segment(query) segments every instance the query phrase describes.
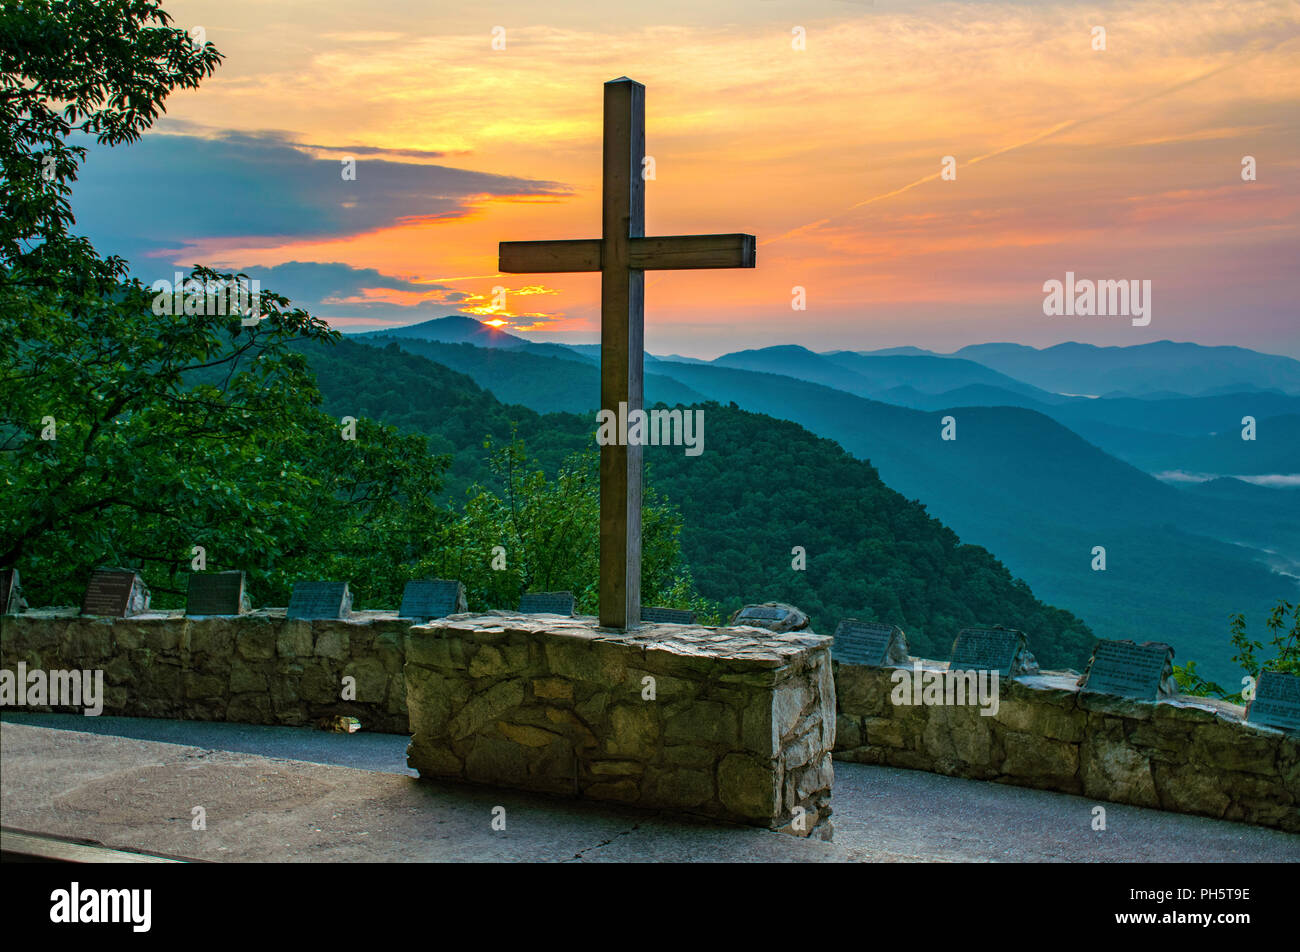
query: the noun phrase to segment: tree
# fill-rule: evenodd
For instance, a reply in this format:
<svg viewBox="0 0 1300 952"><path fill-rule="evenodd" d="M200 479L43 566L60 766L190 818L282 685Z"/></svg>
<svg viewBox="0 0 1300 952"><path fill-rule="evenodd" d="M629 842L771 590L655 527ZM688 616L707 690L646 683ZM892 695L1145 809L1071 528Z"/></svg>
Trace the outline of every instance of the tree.
<svg viewBox="0 0 1300 952"><path fill-rule="evenodd" d="M455 543L448 547L444 571L465 581L472 607L514 607L523 591L573 590L580 614L596 614L598 606L599 548L599 492L597 454L592 451L570 455L551 480L529 460L524 442L513 436L505 445L485 444L493 486L472 486L464 513L454 530ZM682 518L651 488L646 488L642 512L642 603L694 609L706 619L716 618L717 610L699 597L682 560L679 538Z"/></svg>
<svg viewBox="0 0 1300 952"><path fill-rule="evenodd" d="M1257 654L1265 649L1263 643L1248 638L1244 613L1237 613L1230 618L1230 640L1236 651L1232 659L1245 673L1243 685L1257 682L1262 671L1269 670L1300 676L1300 604L1293 605L1282 598L1272 610L1265 624L1273 657L1261 662ZM1193 696L1216 697L1242 705L1246 699L1242 691L1231 693L1215 682L1206 679L1198 673L1195 661L1190 661L1184 666L1175 666L1174 674L1182 692ZM1288 612L1292 615L1289 629L1286 621Z"/></svg>
<svg viewBox="0 0 1300 952"><path fill-rule="evenodd" d="M338 334L281 296L249 287L243 276L196 267L178 295L153 292L129 277L125 260L100 257L85 239L75 236L68 196L85 149L66 140L76 130L110 146L134 140L154 121L171 89L196 86L221 60L212 45L197 46L151 1L59 2L38 0L0 7L0 171L3 175L0 268L0 567L20 566L28 593L46 603L76 600L89 568L102 562L140 568L162 605L178 603L186 568L243 568L250 572L254 596L283 602L294 577L365 577L361 598L395 603L401 584L445 537L448 513L433 504L447 460L429 455L426 440L360 418L355 441L344 439L337 420L323 414L313 375L296 342L336 342ZM237 308L228 307L236 287L253 291Z"/></svg>
<svg viewBox="0 0 1300 952"><path fill-rule="evenodd" d="M5 187L0 192L0 259L7 285L34 290L54 284L92 285L107 294L126 270L121 258L100 259L86 240L69 235L71 183L87 150L67 141L73 130L96 137L100 144L112 146L135 141L163 109L164 98L175 88L194 88L214 70L222 57L211 43L196 45L184 30L168 26L170 19L157 3L146 0L26 0L0 7L0 175Z"/></svg>

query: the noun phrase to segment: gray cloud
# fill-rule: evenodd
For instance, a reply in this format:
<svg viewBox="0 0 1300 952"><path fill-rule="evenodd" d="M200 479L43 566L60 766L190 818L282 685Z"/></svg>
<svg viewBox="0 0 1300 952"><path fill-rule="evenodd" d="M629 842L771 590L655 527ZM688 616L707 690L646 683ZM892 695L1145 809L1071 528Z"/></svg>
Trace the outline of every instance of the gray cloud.
<svg viewBox="0 0 1300 952"><path fill-rule="evenodd" d="M276 239L314 239L362 233L408 220L457 218L466 213L475 201L485 196L567 195L571 188L559 183L492 174L434 164L396 161L402 150L384 150L381 158L368 148L355 148L356 180L344 181L339 158L315 158L303 149L348 154L347 148L293 144L283 133L225 133L214 136L151 134L133 145L107 148L83 139L90 152L73 191L72 204L80 232L90 238L102 253L117 253L134 261L140 257L183 247L196 240L217 238Z"/></svg>

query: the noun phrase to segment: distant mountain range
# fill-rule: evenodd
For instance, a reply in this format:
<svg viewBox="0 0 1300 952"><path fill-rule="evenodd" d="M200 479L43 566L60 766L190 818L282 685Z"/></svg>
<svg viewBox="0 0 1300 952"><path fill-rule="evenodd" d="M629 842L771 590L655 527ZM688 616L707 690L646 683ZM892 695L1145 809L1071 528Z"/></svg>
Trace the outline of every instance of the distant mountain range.
<svg viewBox="0 0 1300 952"><path fill-rule="evenodd" d="M687 357L646 355L648 362L707 363L794 376L833 386L834 367L842 368L863 379L848 376L837 389L868 388L876 395L891 388L910 387L925 394L938 394L972 386L994 387L1050 403L1063 396L1107 397L1144 396L1158 399L1273 390L1300 397L1300 360L1232 346L1209 346L1186 342L1159 341L1145 344L1105 347L1069 342L1041 349L1013 343L991 343L966 346L948 355L910 346L867 351L842 350L819 354L793 344L734 352L709 362ZM549 353L566 350L598 362L599 345L536 343L463 315L452 315L407 326L348 335L360 339L379 337L420 339L431 341Z"/></svg>
<svg viewBox="0 0 1300 952"><path fill-rule="evenodd" d="M1293 361L1239 349L1157 344L1123 348L1023 348L1016 345L983 345L940 356L915 348L818 354L797 345L741 351L708 362L661 359L646 362L647 403L733 402L746 410L794 421L875 465L886 485L922 502L966 541L988 547L1045 600L1078 613L1102 636L1169 639L1179 648L1179 658L1196 657L1213 677L1228 678L1227 614L1246 610L1256 631L1276 598L1297 599L1300 562L1300 493L1223 479L1194 485L1164 483L1148 473L1168 471L1211 476L1300 473L1300 375L1290 385ZM421 334L385 335L401 347L466 374L501 399L540 411L594 411L599 395L598 349L510 342L491 348L470 345L475 329L447 319L420 324ZM1061 395L1107 389L1136 367L1148 368L1147 387L1129 379L1126 393L1144 389L1147 396L1091 399ZM1029 371L1071 358L1080 366L1054 380ZM1108 549L1107 571L1092 572L1090 552L1098 544ZM1196 393L1228 386L1223 395L1158 395L1179 385ZM1241 440L1242 416L1256 417L1257 440ZM957 440L940 439L942 416L957 420ZM438 342L456 332L461 343ZM364 342L387 343L379 334Z"/></svg>
<svg viewBox="0 0 1300 952"><path fill-rule="evenodd" d="M800 346L788 345L726 354L711 362L713 366L728 367L790 376L864 396L879 397L897 388L910 387L926 394L941 393L968 386L988 386L1050 402L1053 395L972 361L931 355L866 355L845 351L820 355Z"/></svg>
<svg viewBox="0 0 1300 952"><path fill-rule="evenodd" d="M1186 342L1160 341L1141 345L1103 347L1072 342L1041 349L1010 343L994 343L966 346L950 356L972 360L1034 386L1058 392L1092 395L1207 395L1217 393L1275 389L1290 394L1300 394L1300 361L1232 346L1207 346Z"/></svg>
<svg viewBox="0 0 1300 952"><path fill-rule="evenodd" d="M973 345L946 356L911 346L864 352L837 351L820 354L794 344L733 352L709 361L675 356L647 357L647 399L672 404L703 400L671 365L714 366L787 376L901 407L931 411L968 407L1022 407L1053 418L1106 452L1149 473L1176 476L1270 476L1300 473L1300 361L1236 348L1160 342L1126 347L1065 344L1040 350L1015 344ZM464 316L449 316L402 328L353 335L370 344L389 340L469 374L503 400L545 412L551 409L588 410L595 392L589 383L552 364L550 374L516 372L522 354L599 365L599 345L535 343ZM1244 417L1255 420L1255 440L1241 440ZM478 349L453 356L437 346L462 344ZM1090 393L1108 391L1104 399L1069 394Z"/></svg>

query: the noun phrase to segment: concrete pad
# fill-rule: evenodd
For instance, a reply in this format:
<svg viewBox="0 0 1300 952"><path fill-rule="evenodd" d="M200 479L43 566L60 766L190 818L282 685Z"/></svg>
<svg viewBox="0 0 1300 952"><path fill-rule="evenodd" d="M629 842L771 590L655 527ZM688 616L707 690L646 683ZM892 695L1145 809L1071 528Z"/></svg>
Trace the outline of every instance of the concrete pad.
<svg viewBox="0 0 1300 952"><path fill-rule="evenodd" d="M1274 830L1105 802L1107 830L1092 831L1094 800L902 769L836 762L833 843L677 816L490 788L417 780L401 775L402 738L388 738L393 773L385 773L377 755L370 770L17 724L7 719L0 727L0 812L6 826L45 834L97 840L105 846L220 861L824 862L829 861L1300 862L1300 836ZM356 735L319 734L312 756L349 761ZM204 733L205 742L249 742L239 725L230 725L230 738ZM191 831L191 807L207 809L208 830ZM492 830L492 809L505 806L507 830ZM287 733L269 749L287 750L295 729L274 728Z"/></svg>
<svg viewBox="0 0 1300 952"><path fill-rule="evenodd" d="M92 839L111 848L127 848L207 860L252 862L497 861L553 862L600 858L596 854L615 841L635 839L634 858L647 861L689 858L740 861L823 860L844 858L832 845L753 828L708 825L595 804L465 785L421 781L398 775L93 734L32 727L7 722L0 726L0 809L6 826L37 833ZM207 830L191 830L192 807L205 807ZM506 830L492 830L493 808L505 807Z"/></svg>

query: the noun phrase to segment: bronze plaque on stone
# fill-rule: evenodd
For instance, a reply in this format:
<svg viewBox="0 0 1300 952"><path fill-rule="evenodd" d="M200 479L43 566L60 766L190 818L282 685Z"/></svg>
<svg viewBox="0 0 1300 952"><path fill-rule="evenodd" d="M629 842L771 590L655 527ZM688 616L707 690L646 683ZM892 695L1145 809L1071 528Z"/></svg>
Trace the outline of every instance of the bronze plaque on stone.
<svg viewBox="0 0 1300 952"><path fill-rule="evenodd" d="M190 574L188 582L186 612L187 616L231 616L241 614L244 610L245 572L238 570Z"/></svg>
<svg viewBox="0 0 1300 952"><path fill-rule="evenodd" d="M1261 672L1257 683L1255 697L1248 706L1246 718L1248 722L1293 732L1300 732L1300 677L1279 672L1266 670Z"/></svg>
<svg viewBox="0 0 1300 952"><path fill-rule="evenodd" d="M456 580L413 580L406 583L399 611L399 617L425 622L467 610L466 598L463 584Z"/></svg>
<svg viewBox="0 0 1300 952"><path fill-rule="evenodd" d="M310 620L331 619L346 619L351 612L352 598L347 582L317 581L300 581L294 584L287 612L288 619Z"/></svg>
<svg viewBox="0 0 1300 952"><path fill-rule="evenodd" d="M771 606L757 605L745 606L735 618L733 624L742 625L749 621L774 622L784 620L790 613L783 609Z"/></svg>
<svg viewBox="0 0 1300 952"><path fill-rule="evenodd" d="M641 610L641 618L642 622L693 625L696 621L696 613L688 610L643 606Z"/></svg>
<svg viewBox="0 0 1300 952"><path fill-rule="evenodd" d="M126 569L98 568L92 573L82 603L81 614L112 617L126 617L147 611L149 604L148 590L136 572Z"/></svg>
<svg viewBox="0 0 1300 952"><path fill-rule="evenodd" d="M832 659L840 663L877 666L893 664L906 664L908 660L908 650L902 630L896 626L870 622L849 618L841 621L836 629L832 646Z"/></svg>
<svg viewBox="0 0 1300 952"><path fill-rule="evenodd" d="M572 592L541 592L539 593L527 593L522 595L518 611L523 614L554 614L568 616L572 616L574 612L575 600Z"/></svg>
<svg viewBox="0 0 1300 952"><path fill-rule="evenodd" d="M1132 641L1101 639L1096 645L1087 669L1080 680L1080 693L1094 693L1150 701L1176 693L1172 683L1173 648L1167 644L1152 642L1138 644Z"/></svg>
<svg viewBox="0 0 1300 952"><path fill-rule="evenodd" d="M744 626L760 628L777 633L806 629L810 623L808 617L794 606L777 602L769 602L758 604L748 604L733 614L728 624L732 626Z"/></svg>
<svg viewBox="0 0 1300 952"><path fill-rule="evenodd" d="M1004 677L1025 673L1021 660L1028 644L1024 634L1018 630L1002 628L967 628L960 631L954 642L948 670L981 670L996 671Z"/></svg>

